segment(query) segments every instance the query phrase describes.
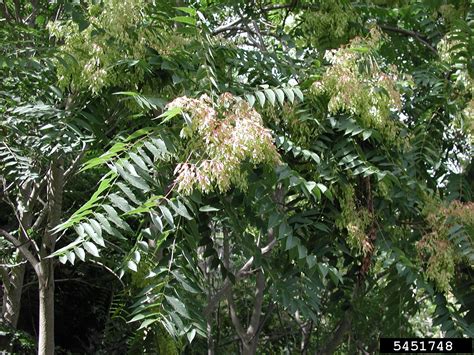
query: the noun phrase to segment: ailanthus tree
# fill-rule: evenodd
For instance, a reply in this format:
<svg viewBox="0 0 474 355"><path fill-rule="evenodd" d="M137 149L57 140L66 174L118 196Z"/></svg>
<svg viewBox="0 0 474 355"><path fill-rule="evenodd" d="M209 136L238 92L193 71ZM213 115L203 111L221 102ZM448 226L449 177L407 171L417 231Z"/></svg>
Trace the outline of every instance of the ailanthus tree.
<svg viewBox="0 0 474 355"><path fill-rule="evenodd" d="M40 353L51 353L54 349L54 260L46 257L54 250L56 236L52 236L52 228L60 223L62 215L62 196L65 185L78 168L84 146L81 142L81 135L75 134L69 125L75 109L69 100L61 95L55 86L54 49L48 48L48 36L44 26L46 18L53 15L54 7L43 6L36 2L23 6L18 3L3 2L2 7L5 16L2 20L2 65L3 89L1 99L1 124L2 138L0 150L1 157L2 207L6 213L0 231L3 240L2 257L2 274L3 292L2 319L9 327L16 328L20 311L26 266L30 267L38 277L39 303L40 310L38 347Z"/></svg>
<svg viewBox="0 0 474 355"><path fill-rule="evenodd" d="M71 116L71 122L59 114L56 126L44 128L30 119L27 133L13 134L20 117L44 117L40 110L5 102L5 112L13 118L2 121L6 134L5 147L19 143L23 137L65 126L75 132L67 135L84 144L86 155L72 154L84 163L79 174L102 174L97 191L75 212L39 230L56 237L66 233L57 249L47 257L40 253L41 260L75 264L79 260L101 262L123 280L126 301L115 303L112 324L130 333L129 351L171 353L186 350L197 353L290 351L330 353L376 352L379 336L429 336L438 332L450 336L473 336L471 299L473 255L472 178L472 10L467 1L422 3L374 1L362 4L345 1L273 1L163 2L109 1L71 5L69 16L58 16L47 25L58 52L53 60L51 77ZM23 187L8 172L10 155L4 154L2 172L6 186ZM73 149L51 157L53 165L68 158ZM21 150L20 158L31 158L31 152ZM5 3L9 15L13 4ZM62 147L75 146L69 140Z"/></svg>

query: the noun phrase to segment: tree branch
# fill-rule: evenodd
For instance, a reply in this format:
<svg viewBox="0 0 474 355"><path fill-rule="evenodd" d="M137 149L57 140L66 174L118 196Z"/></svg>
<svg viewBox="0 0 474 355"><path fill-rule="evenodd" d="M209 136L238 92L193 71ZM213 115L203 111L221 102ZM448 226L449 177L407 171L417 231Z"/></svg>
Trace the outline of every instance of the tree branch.
<svg viewBox="0 0 474 355"><path fill-rule="evenodd" d="M346 310L342 319L333 333L331 337L324 347L321 350L318 354L325 355L329 355L333 354L340 344L344 341L346 333L350 330L352 323L353 313L353 309L351 308Z"/></svg>
<svg viewBox="0 0 474 355"><path fill-rule="evenodd" d="M256 21L254 21L256 20L252 21L253 26L255 29L256 35L260 45L260 49L265 52L267 51L266 45L265 45L263 37L261 33L258 25Z"/></svg>
<svg viewBox="0 0 474 355"><path fill-rule="evenodd" d="M287 10L283 19L282 23L282 27L284 30L286 23L287 19L290 13L297 4L298 2L298 0L292 0L292 1L289 8Z"/></svg>
<svg viewBox="0 0 474 355"><path fill-rule="evenodd" d="M305 4L298 4L298 0L292 0L291 4L280 4L271 6L261 7L256 14L258 18L259 18L266 13L271 11L280 10L288 10L287 15L292 11L296 9L318 9L321 7L317 5ZM216 35L221 33L230 31L238 29L242 30L244 28L236 26L248 19L243 16L242 17L226 25L221 26L212 31L212 35Z"/></svg>
<svg viewBox="0 0 474 355"><path fill-rule="evenodd" d="M36 268L39 263L38 259L33 255L29 249L28 250L27 244L30 243L30 239L27 243L22 243L16 238L12 235L6 231L0 228L0 234L7 240L15 246L30 263L35 270L36 270Z"/></svg>
<svg viewBox="0 0 474 355"><path fill-rule="evenodd" d="M378 25L382 30L397 33L414 38L417 40L431 51L436 55L438 55L438 53L437 49L430 44L426 38L426 37L419 33L414 31L404 29L386 24L378 24Z"/></svg>
<svg viewBox="0 0 474 355"><path fill-rule="evenodd" d="M232 290L231 286L227 293L227 300L229 308L229 312L232 323L239 337L242 341L245 341L245 332L237 315L233 298Z"/></svg>
<svg viewBox="0 0 474 355"><path fill-rule="evenodd" d="M220 290L211 298L208 304L204 310L204 315L207 316L212 312L219 301L225 296L232 286L232 282L227 278L224 283ZM254 257L250 257L244 264L235 275L235 280L236 282L246 276L248 271L251 267L254 261ZM276 239L273 234L273 230L269 230L269 239L270 241L265 247L261 248L261 252L262 256L268 254L272 250L276 243Z"/></svg>
<svg viewBox="0 0 474 355"><path fill-rule="evenodd" d="M263 319L258 326L258 328L256 332L255 333L254 337L260 333L261 329L262 329L269 318L273 311L276 307L276 303L272 302L268 308Z"/></svg>
<svg viewBox="0 0 474 355"><path fill-rule="evenodd" d="M347 334L351 329L354 312L353 304L357 298L362 297L363 291L363 279L359 278L355 283L353 291L351 297L349 308L345 310L343 317L329 339L318 354L325 355L330 355L334 353L337 348L341 345L345 338Z"/></svg>
<svg viewBox="0 0 474 355"><path fill-rule="evenodd" d="M41 225L45 219L47 215L48 210L47 208L43 208L40 212L34 223L32 227L32 230L36 230L40 228Z"/></svg>
<svg viewBox="0 0 474 355"><path fill-rule="evenodd" d="M103 268L110 273L119 281L123 288L125 288L125 284L124 283L121 279L119 275L116 273L110 268L102 263L101 262L90 259L89 262Z"/></svg>
<svg viewBox="0 0 474 355"><path fill-rule="evenodd" d="M237 334L242 341L244 340L245 333L240 321L237 315L233 298L232 285L228 290L226 294L226 298L228 303L229 314L231 319L232 324L233 324ZM223 262L224 266L229 273L230 267L230 251L229 234L225 225L223 228ZM212 298L209 296L208 301L209 305L212 302ZM212 313L210 311L209 315Z"/></svg>
<svg viewBox="0 0 474 355"><path fill-rule="evenodd" d="M56 239L52 231L58 224L59 226L62 210L62 205L64 182L64 158L57 155L51 164L48 181L47 201L48 219L47 226L42 237L40 252L41 258L44 258L53 252L55 247Z"/></svg>
<svg viewBox="0 0 474 355"><path fill-rule="evenodd" d="M222 31L219 33L226 32L245 32L253 35L257 35L257 33L251 29L247 27L237 26L231 26L224 30L226 31ZM230 33L226 35L230 35Z"/></svg>
<svg viewBox="0 0 474 355"><path fill-rule="evenodd" d="M249 325L247 329L247 336L254 338L257 334L261 315L263 302L265 286L265 278L262 270L258 270L256 277L256 285L254 306L253 309Z"/></svg>
<svg viewBox="0 0 474 355"><path fill-rule="evenodd" d="M33 187L30 199L31 202L33 203L38 200L42 203L44 204L45 203L41 200L40 200L39 196L47 184L47 178L45 175L38 184L37 182Z"/></svg>
<svg viewBox="0 0 474 355"><path fill-rule="evenodd" d="M222 33L222 32L226 32L233 29L245 19L246 18L240 18L226 25L221 26L212 31L212 35L216 35Z"/></svg>
<svg viewBox="0 0 474 355"><path fill-rule="evenodd" d="M71 166L65 171L64 176L64 181L67 182L67 181L76 171L79 165L87 150L88 146L85 142L80 152L76 157L71 164Z"/></svg>
<svg viewBox="0 0 474 355"><path fill-rule="evenodd" d="M21 231L21 235L19 241L21 245L25 245L29 243L31 243L33 246L36 252L40 252L38 246L34 240L29 236L28 231L29 227L25 227L21 216L17 213L17 208L9 198L7 196L7 201L10 205L18 222Z"/></svg>

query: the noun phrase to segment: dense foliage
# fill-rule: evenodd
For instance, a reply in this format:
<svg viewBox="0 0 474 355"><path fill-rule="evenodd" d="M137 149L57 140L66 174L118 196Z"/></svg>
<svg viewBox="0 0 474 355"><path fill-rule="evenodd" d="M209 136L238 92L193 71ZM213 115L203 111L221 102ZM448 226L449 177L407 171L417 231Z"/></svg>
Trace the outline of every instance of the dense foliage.
<svg viewBox="0 0 474 355"><path fill-rule="evenodd" d="M0 130L1 281L3 286L2 347L11 352L66 353L209 353L313 353L330 354L377 353L378 337L474 337L474 169L472 158L474 127L473 75L474 7L465 0L399 1L236 0L200 1L95 0L44 2L3 0L0 4L1 53Z"/></svg>

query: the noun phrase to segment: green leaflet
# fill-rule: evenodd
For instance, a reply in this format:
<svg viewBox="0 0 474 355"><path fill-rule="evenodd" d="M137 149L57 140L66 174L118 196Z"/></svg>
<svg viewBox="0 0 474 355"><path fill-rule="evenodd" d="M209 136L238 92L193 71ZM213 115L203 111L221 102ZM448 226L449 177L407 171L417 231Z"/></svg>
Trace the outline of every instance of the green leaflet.
<svg viewBox="0 0 474 355"><path fill-rule="evenodd" d="M116 179L117 175L113 172L109 172L109 173L105 175L96 191L86 203L79 209L65 222L56 227L54 230L58 231L66 229L72 226L82 220L88 214L92 213L91 209L97 206L97 202L101 199L101 194L107 190L112 186L112 182Z"/></svg>
<svg viewBox="0 0 474 355"><path fill-rule="evenodd" d="M94 244L90 242L84 242L83 245L84 249L93 256L98 257L100 256L99 253L98 249L95 244Z"/></svg>
<svg viewBox="0 0 474 355"><path fill-rule="evenodd" d="M162 212L165 219L172 228L174 228L174 224L173 217L169 209L165 206L159 205L159 208Z"/></svg>

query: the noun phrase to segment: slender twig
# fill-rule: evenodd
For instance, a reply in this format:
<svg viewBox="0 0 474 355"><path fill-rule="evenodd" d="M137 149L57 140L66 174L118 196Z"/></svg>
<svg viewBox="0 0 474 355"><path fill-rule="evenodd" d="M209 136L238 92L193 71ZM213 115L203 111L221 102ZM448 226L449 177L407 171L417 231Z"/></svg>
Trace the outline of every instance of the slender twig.
<svg viewBox="0 0 474 355"><path fill-rule="evenodd" d="M290 4L282 4L264 7L260 7L256 14L258 18L262 18L265 13L278 10L288 10L286 16L292 11L298 9L319 9L319 5L303 4L298 4L297 0L293 0ZM215 29L212 33L212 35L216 35L221 33L235 30L237 25L244 23L243 25L245 28L245 21L249 19L243 16L237 19L226 25L221 26ZM240 26L239 29L243 29Z"/></svg>
<svg viewBox="0 0 474 355"><path fill-rule="evenodd" d="M39 199L39 195L41 192L46 186L47 182L47 178L45 177L43 177L40 182L35 185L37 186L34 186L31 196L30 201L34 202L34 201L38 200L44 205L45 205L45 202L40 199Z"/></svg>
<svg viewBox="0 0 474 355"><path fill-rule="evenodd" d="M39 0L31 0L30 2L33 10L32 11L31 13L25 21L26 22L28 22L32 27L35 23L35 22L37 15L39 11Z"/></svg>
<svg viewBox="0 0 474 355"><path fill-rule="evenodd" d="M225 29L226 30L222 30L218 33L226 32L230 32L228 33L230 34L234 32L236 33L239 32L244 32L249 33L253 35L257 35L257 33L249 28L248 27L238 26L232 26Z"/></svg>
<svg viewBox="0 0 474 355"><path fill-rule="evenodd" d="M94 260L91 259L90 262L97 265L102 267L112 274L112 275L116 277L119 282L121 283L122 287L124 287L125 289L125 285L121 279L118 274L117 274L110 268L102 263L98 261Z"/></svg>
<svg viewBox="0 0 474 355"><path fill-rule="evenodd" d="M48 208L43 208L40 212L40 213L34 223L32 227L32 231L33 229L34 231L38 229L44 221L47 215L48 210L46 209Z"/></svg>
<svg viewBox="0 0 474 355"><path fill-rule="evenodd" d="M17 211L16 207L13 203L8 196L7 197L6 201L9 203L18 222L21 230L23 234L26 239L27 240L23 242L20 238L20 244L23 245L30 243L34 246L36 252L39 252L39 248L35 241L30 237Z"/></svg>
<svg viewBox="0 0 474 355"><path fill-rule="evenodd" d="M436 48L431 45L428 41L425 36L424 36L418 32L404 29L386 24L378 24L378 25L382 30L397 33L414 38L424 45L426 47L436 55L438 54L438 52Z"/></svg>
<svg viewBox="0 0 474 355"><path fill-rule="evenodd" d="M82 159L86 152L88 147L87 143L84 143L82 148L80 152L76 157L71 164L72 165L68 168L64 174L64 178L65 182L76 172Z"/></svg>
<svg viewBox="0 0 474 355"><path fill-rule="evenodd" d="M24 260L13 264L8 264L6 263L0 264L0 268L14 268L26 263L27 261L28 260Z"/></svg>
<svg viewBox="0 0 474 355"><path fill-rule="evenodd" d="M288 7L283 20L282 25L282 29L284 29L287 19L289 15L296 5L297 5L298 1L299 0L292 0L292 4L291 2L290 7Z"/></svg>
<svg viewBox="0 0 474 355"><path fill-rule="evenodd" d="M258 25L256 21L252 21L253 26L255 30L257 38L260 44L260 49L265 52L267 51L267 50L263 37L261 33Z"/></svg>
<svg viewBox="0 0 474 355"><path fill-rule="evenodd" d="M266 12L278 10L289 9L296 9L294 8L303 9L319 9L319 5L303 4L299 4L301 5L295 6L292 1L292 3L288 4L282 4L270 6L263 7L261 10L262 12Z"/></svg>

